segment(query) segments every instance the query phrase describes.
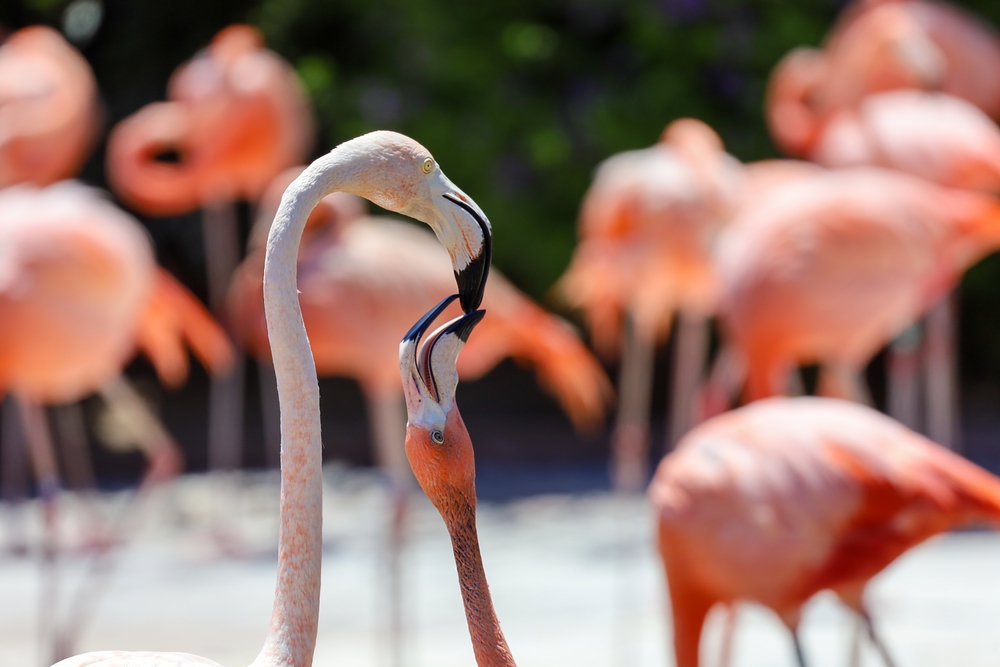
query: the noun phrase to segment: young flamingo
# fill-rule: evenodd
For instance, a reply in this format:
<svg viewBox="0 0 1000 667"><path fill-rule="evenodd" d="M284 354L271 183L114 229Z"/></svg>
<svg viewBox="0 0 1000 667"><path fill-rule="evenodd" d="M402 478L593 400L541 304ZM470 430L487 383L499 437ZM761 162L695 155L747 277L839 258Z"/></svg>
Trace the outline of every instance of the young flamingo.
<svg viewBox="0 0 1000 667"><path fill-rule="evenodd" d="M460 290L463 309L472 312L480 303L489 267L490 227L486 217L472 200L447 179L425 147L398 133L378 131L345 142L314 162L287 188L268 238L264 277L265 308L281 409L281 496L277 585L269 632L253 667L311 667L317 634L322 554L322 449L317 375L299 305L296 274L299 241L309 213L322 198L335 190L358 194L390 210L407 214L432 226L450 253ZM186 667L217 664L207 659L176 652L98 652L74 656L58 663L58 667Z"/></svg>
<svg viewBox="0 0 1000 667"><path fill-rule="evenodd" d="M862 599L868 581L911 547L954 526L983 521L1000 525L1000 479L872 409L839 399L811 398L770 398L713 419L692 430L660 465L648 492L658 516L660 549L669 583L677 667L697 667L700 636L706 615L714 604L750 599L772 608L793 633L798 664L806 664L797 633L802 607L815 593L830 588L859 615L887 667L893 667L887 650L875 633Z"/></svg>
<svg viewBox="0 0 1000 667"><path fill-rule="evenodd" d="M475 463L471 440L455 402L455 393L458 383L457 358L472 330L486 313L482 310L470 312L452 320L433 332L418 352L420 340L431 324L458 295L453 295L444 299L415 324L400 344L399 359L408 415L405 446L407 455L417 481L443 518L451 538L467 620L477 665L481 667L516 667L496 615L483 566L476 525Z"/></svg>

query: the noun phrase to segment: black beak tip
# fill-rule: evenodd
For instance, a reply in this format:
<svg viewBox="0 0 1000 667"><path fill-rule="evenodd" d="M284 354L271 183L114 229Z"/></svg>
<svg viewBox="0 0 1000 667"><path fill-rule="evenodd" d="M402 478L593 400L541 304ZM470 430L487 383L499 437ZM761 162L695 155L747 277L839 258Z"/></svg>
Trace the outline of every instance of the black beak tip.
<svg viewBox="0 0 1000 667"><path fill-rule="evenodd" d="M489 261L486 257L486 252L471 262L463 269L455 273L456 282L458 287L460 303L464 312L468 314L479 307L483 299L489 270Z"/></svg>

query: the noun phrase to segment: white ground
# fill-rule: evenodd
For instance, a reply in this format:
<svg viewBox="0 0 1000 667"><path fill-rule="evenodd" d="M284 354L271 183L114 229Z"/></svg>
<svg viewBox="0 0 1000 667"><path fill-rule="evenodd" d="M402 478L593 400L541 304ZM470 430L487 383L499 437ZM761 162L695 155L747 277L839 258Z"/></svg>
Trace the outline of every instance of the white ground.
<svg viewBox="0 0 1000 667"><path fill-rule="evenodd" d="M480 533L487 573L508 641L520 666L669 666L661 576L651 543L652 521L643 499L617 500L604 493L580 496L539 497L507 504L483 504L480 509ZM119 565L88 617L76 650L120 649L181 650L203 655L226 665L249 665L260 646L268 620L274 587L277 491L276 476L246 478L238 495L233 486L192 475L146 499L130 546L120 556ZM872 611L900 667L993 667L1000 661L1000 535L965 532L937 539L909 553L879 578L869 591ZM327 469L322 611L315 665L386 666L384 615L383 494L372 476ZM437 513L423 498L417 505L406 559L408 630L406 667L474 666L447 535ZM0 667L39 667L45 663L38 634L40 580L38 560L8 556L0 560ZM743 607L736 641L734 667L792 667L792 651L783 627L765 610ZM845 666L852 619L828 598L819 598L807 609L803 636L810 667ZM253 556L237 560L220 556L209 531L212 502L228 528L239 533ZM78 541L84 523L80 500L68 497L64 505L66 540ZM61 583L70 590L77 585L87 559L74 555L64 559ZM706 667L713 667L722 616L713 616L703 648ZM38 507L21 508L23 523L35 530ZM126 494L101 499L105 512L121 507ZM220 490L227 502L211 501L210 490ZM880 664L869 648L863 665ZM10 540L9 521L0 540Z"/></svg>

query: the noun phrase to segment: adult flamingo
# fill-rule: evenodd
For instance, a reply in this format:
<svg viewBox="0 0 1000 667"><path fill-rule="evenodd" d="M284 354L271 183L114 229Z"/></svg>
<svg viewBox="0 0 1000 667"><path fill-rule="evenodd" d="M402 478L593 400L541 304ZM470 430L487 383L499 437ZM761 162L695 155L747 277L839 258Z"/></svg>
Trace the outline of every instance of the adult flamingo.
<svg viewBox="0 0 1000 667"><path fill-rule="evenodd" d="M970 103L950 95L912 90L899 90L870 95L859 102L856 107L842 110L828 119L817 132L805 154L809 159L827 167L836 168L865 165L879 166L906 172L945 186L1000 193L1000 130L990 118Z"/></svg>
<svg viewBox="0 0 1000 667"><path fill-rule="evenodd" d="M965 269L1000 245L1000 204L993 198L973 192L941 188L912 177L885 170L862 168L820 173L789 186L773 189L740 212L719 244L717 259L721 279L720 317L736 364L743 366L748 401L785 392L789 373L799 364L821 363L820 394L865 401L866 393L859 374L873 355L953 288ZM942 412L954 409L940 399L929 407Z"/></svg>
<svg viewBox="0 0 1000 667"><path fill-rule="evenodd" d="M403 383L408 416L405 445L407 457L418 482L443 518L451 539L466 616L476 662L481 667L515 667L514 660L501 628L492 601L483 565L476 524L475 460L471 440L455 402L458 379L456 360L471 332L482 319L486 311L474 311L458 317L433 332L418 351L420 338L456 295L445 299L416 323L404 338L399 347L399 369Z"/></svg>
<svg viewBox="0 0 1000 667"><path fill-rule="evenodd" d="M312 662L317 633L322 555L322 448L317 374L299 304L296 279L299 242L310 212L323 197L334 191L350 192L366 198L385 208L411 216L432 226L450 255L463 309L470 312L480 304L489 268L491 234L488 220L475 203L447 179L427 150L408 137L382 130L345 142L307 168L286 190L268 238L264 280L265 309L281 409L281 498L277 587L269 631L254 666L308 667ZM98 652L79 655L59 663L59 667L140 667L217 664L209 660L179 653Z"/></svg>
<svg viewBox="0 0 1000 667"><path fill-rule="evenodd" d="M99 112L96 81L88 63L58 32L46 26L31 26L13 33L0 48L0 188L24 181L43 186L72 176L78 172L93 145L98 127Z"/></svg>
<svg viewBox="0 0 1000 667"><path fill-rule="evenodd" d="M444 249L427 232L403 221L379 217L365 217L359 198L345 193L335 193L323 199L309 216L300 246L298 267L300 302L319 376L347 376L358 380L365 397L376 460L391 482L392 512L390 539L390 628L396 655L402 645L401 566L407 509L411 496L412 476L403 451L405 410L398 378L398 335L423 313L423 305L453 291ZM494 270L483 296L483 306L491 309L491 317L462 357L458 370L467 379L482 376L508 355L536 369L542 385L554 393L578 429L592 428L600 424L611 390L602 368L566 323L541 309ZM251 253L235 274L229 296L229 319L244 348L264 364L271 364L262 298L263 248L260 243L270 227L269 209L274 211L279 203L266 194L261 203L261 214L251 236ZM286 172L273 183L268 193L280 193L295 174Z"/></svg>
<svg viewBox="0 0 1000 667"><path fill-rule="evenodd" d="M669 585L677 667L697 667L700 636L706 615L715 604L751 600L772 608L792 632L798 664L807 663L797 632L803 605L817 592L831 588L859 617L887 667L893 665L885 646L878 638L862 598L867 582L908 549L941 532L973 522L1000 523L1000 479L870 408L839 400L807 397L762 401L715 418L693 430L658 467L648 494L658 516L659 546ZM855 665L861 646L854 644Z"/></svg>
<svg viewBox="0 0 1000 667"><path fill-rule="evenodd" d="M141 422L146 427L134 435L149 461L145 482L166 479L178 473L183 461L175 442L119 376L137 347L149 355L165 385L179 384L187 374L186 341L209 368L218 371L231 361L232 350L224 334L189 292L154 263L152 248L139 223L90 189L68 180L41 189L21 184L0 191L0 308L0 392L12 394L18 406L45 511L44 561L48 570L54 568L56 507L59 479L42 404L73 402L97 391L114 408ZM61 653L70 634L59 632L53 616L47 613L43 623L47 634L55 634L56 653ZM56 594L54 577L46 577L47 612Z"/></svg>
<svg viewBox="0 0 1000 667"><path fill-rule="evenodd" d="M766 103L766 118L773 137L783 152L794 157L806 157L825 123L841 111L854 108L870 94L901 88L913 88L942 92L968 101L993 118L1000 116L1000 34L964 11L945 3L920 0L861 0L847 10L827 38L822 49L798 48L786 55L774 68L769 84Z"/></svg>
<svg viewBox="0 0 1000 667"><path fill-rule="evenodd" d="M717 288L711 265L711 248L717 233L736 205L742 176L738 163L725 152L721 140L710 127L694 119L680 119L667 126L658 145L613 156L600 165L584 200L579 219L580 243L558 289L569 304L583 309L597 348L609 355L621 344L623 321L625 326L619 385L619 410L613 438L613 468L617 487L637 492L645 484L649 433L649 410L655 342L668 334L675 311L680 314L672 385L671 428L667 439L671 442L691 425L692 397L699 381L707 348L706 318L713 311Z"/></svg>
<svg viewBox="0 0 1000 667"><path fill-rule="evenodd" d="M210 308L221 320L227 286L241 255L236 213L231 203L240 198L255 202L276 173L305 159L313 141L313 123L308 101L290 65L265 47L260 31L248 25L231 25L218 33L208 47L175 71L167 88L170 101L150 104L119 123L109 135L107 169L110 186L127 205L147 215L176 215L204 208L203 228ZM238 467L242 441L243 363L239 359L229 376L212 381L209 411L209 467L215 470ZM162 160L165 155L174 155L175 161Z"/></svg>

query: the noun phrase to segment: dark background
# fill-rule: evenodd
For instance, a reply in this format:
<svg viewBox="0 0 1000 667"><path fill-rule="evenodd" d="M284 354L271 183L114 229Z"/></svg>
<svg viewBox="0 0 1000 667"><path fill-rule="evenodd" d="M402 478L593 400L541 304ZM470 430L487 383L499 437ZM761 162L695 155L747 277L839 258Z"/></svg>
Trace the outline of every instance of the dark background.
<svg viewBox="0 0 1000 667"><path fill-rule="evenodd" d="M524 290L550 305L546 291L566 267L574 246L576 210L596 164L614 152L650 145L670 119L692 115L714 126L733 155L745 161L778 156L761 120L763 96L768 70L794 45L818 45L844 4L833 0L510 0L488 3L463 0L237 0L109 0L103 4L103 22L90 40L77 44L96 71L106 113L104 130L151 101L162 99L169 74L227 24L246 21L262 28L270 47L294 64L312 98L320 127L316 156L344 140L373 129L394 129L415 137L432 151L447 173L487 211L495 229L494 263ZM608 435L576 436L554 402L537 389L530 374L507 361L481 381L461 387L463 412L476 440L483 490L499 494L603 485ZM966 454L991 467L999 425L990 416L1000 405L1000 259L993 255L968 272L961 289L961 352ZM187 452L190 470L204 469L207 380L199 369L178 392L167 393L157 386L149 365L139 359L128 370L155 403ZM326 456L370 464L361 395L349 380L322 381ZM206 295L200 217L142 219L155 239L159 260L202 298ZM66 0L2 0L0 30L9 31L37 22L61 27ZM249 369L246 465L259 466L264 462L254 373ZM137 478L142 459L96 452L103 482L116 485ZM660 351L653 437L658 445L665 402L666 351ZM957 2L995 26L1000 25L1000 4L994 0ZM103 140L80 178L103 187ZM882 396L881 358L870 370L877 400ZM243 207L244 233L249 212Z"/></svg>

